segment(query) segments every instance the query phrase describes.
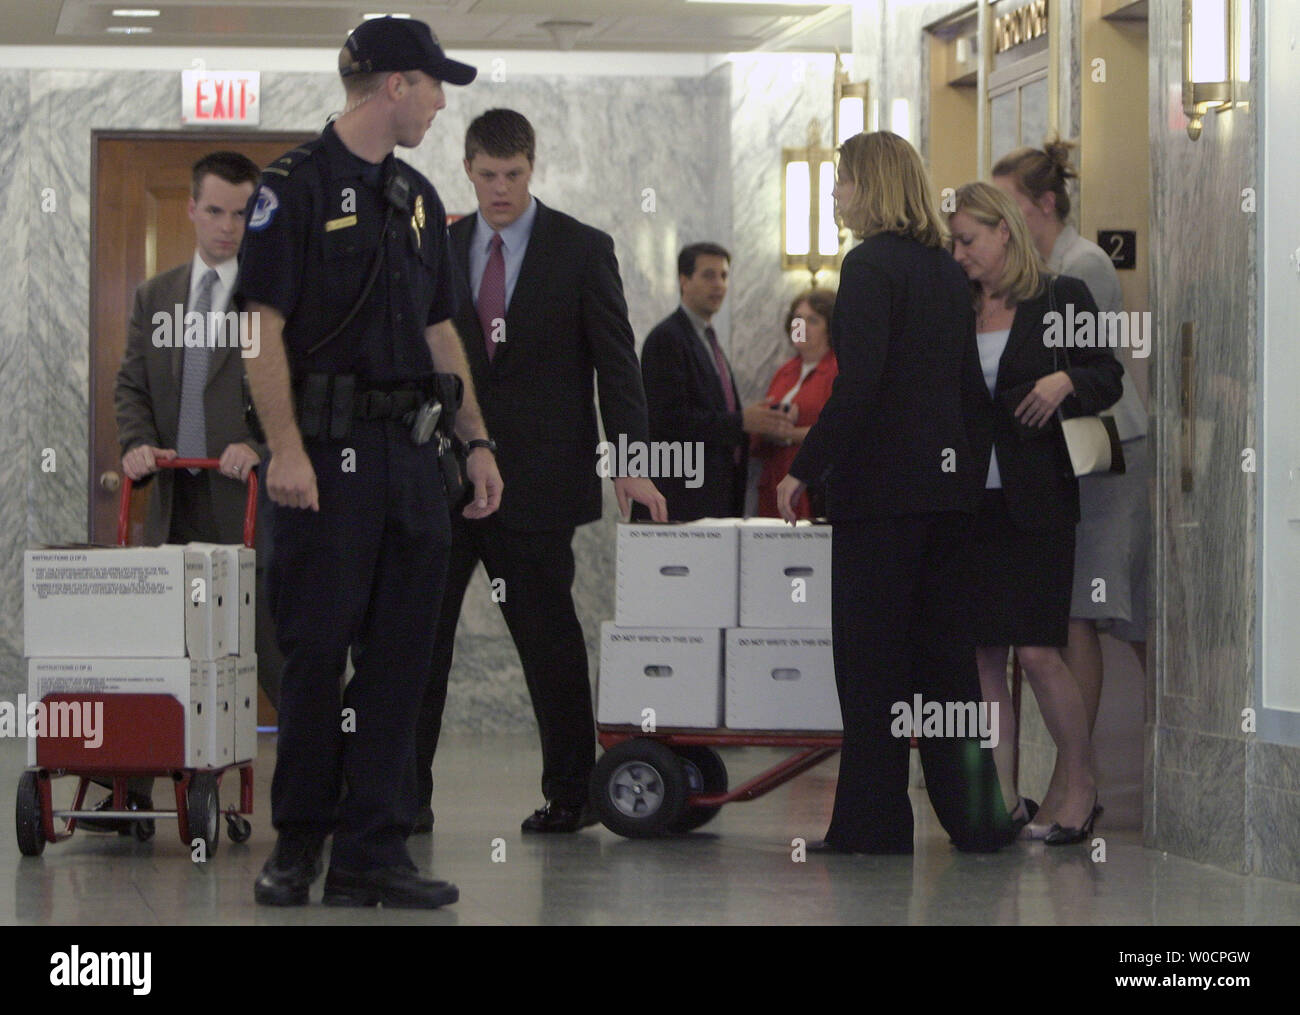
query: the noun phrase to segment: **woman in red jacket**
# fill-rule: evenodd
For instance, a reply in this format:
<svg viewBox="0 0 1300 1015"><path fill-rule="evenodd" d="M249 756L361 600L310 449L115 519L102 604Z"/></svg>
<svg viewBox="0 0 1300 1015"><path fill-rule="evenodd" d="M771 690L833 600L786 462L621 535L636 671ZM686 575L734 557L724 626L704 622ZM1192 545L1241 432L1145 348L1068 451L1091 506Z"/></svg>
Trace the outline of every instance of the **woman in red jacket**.
<svg viewBox="0 0 1300 1015"><path fill-rule="evenodd" d="M809 289L795 298L787 314L785 327L796 355L778 369L767 391L767 400L772 406L787 406L795 426L792 442L780 445L758 435L753 438L751 454L762 458L764 462L758 485L758 516L779 517L775 488L785 476L807 432L816 421L829 397L838 368L834 352L830 349L830 326L836 295L829 289ZM813 502L820 502L819 491L815 488L800 497L795 506L800 519L824 515L824 509L815 511Z"/></svg>

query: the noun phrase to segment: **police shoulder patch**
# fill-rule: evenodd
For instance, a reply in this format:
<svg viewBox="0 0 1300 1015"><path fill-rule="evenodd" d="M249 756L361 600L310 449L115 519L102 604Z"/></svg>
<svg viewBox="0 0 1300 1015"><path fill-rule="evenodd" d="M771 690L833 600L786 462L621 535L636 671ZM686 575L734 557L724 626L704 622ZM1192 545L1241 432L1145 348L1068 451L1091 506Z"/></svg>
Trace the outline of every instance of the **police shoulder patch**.
<svg viewBox="0 0 1300 1015"><path fill-rule="evenodd" d="M264 184L259 189L253 210L246 227L253 231L259 231L269 225L279 205L279 199L271 188Z"/></svg>

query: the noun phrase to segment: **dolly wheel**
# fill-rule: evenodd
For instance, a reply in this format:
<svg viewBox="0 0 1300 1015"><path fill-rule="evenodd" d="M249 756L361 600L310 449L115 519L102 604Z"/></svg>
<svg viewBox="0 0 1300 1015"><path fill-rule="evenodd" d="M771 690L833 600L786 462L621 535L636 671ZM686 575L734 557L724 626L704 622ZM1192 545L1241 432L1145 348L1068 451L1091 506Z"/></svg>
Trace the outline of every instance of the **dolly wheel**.
<svg viewBox="0 0 1300 1015"><path fill-rule="evenodd" d="M42 824L41 802L36 773L28 771L21 774L17 792L15 814L17 839L20 853L25 856L40 856L46 844Z"/></svg>
<svg viewBox="0 0 1300 1015"><path fill-rule="evenodd" d="M192 845L195 838L204 840L206 856L210 858L216 852L219 840L219 826L220 812L216 777L206 772L195 772L191 779L186 796L186 805L191 842L186 845Z"/></svg>
<svg viewBox="0 0 1300 1015"><path fill-rule="evenodd" d="M130 832L137 841L144 842L152 840L156 831L156 824L154 820L139 820L131 822Z"/></svg>
<svg viewBox="0 0 1300 1015"><path fill-rule="evenodd" d="M684 769L688 787L687 795L725 793L729 787L726 767L719 753L711 747L700 745L685 745L672 748L680 759ZM704 825L715 817L722 806L694 807L688 805L678 819L669 826L670 831L678 833L689 832Z"/></svg>
<svg viewBox="0 0 1300 1015"><path fill-rule="evenodd" d="M593 771L591 791L592 804L603 823L612 831L625 837L642 838L660 835L681 817L687 793L687 779L683 764L669 748L656 741L645 739L633 739L614 746L601 757Z"/></svg>
<svg viewBox="0 0 1300 1015"><path fill-rule="evenodd" d="M251 826L250 822L237 813L227 813L226 817L228 838L234 843L244 843L251 837Z"/></svg>

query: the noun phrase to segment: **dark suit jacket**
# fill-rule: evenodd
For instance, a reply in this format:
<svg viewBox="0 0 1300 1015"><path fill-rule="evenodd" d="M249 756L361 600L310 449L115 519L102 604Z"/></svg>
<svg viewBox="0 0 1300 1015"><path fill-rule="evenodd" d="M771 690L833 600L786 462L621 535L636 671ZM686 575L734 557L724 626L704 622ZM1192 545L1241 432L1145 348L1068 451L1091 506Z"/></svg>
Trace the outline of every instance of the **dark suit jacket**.
<svg viewBox="0 0 1300 1015"><path fill-rule="evenodd" d="M119 442L123 454L139 444L175 449L177 440L184 348L155 347L153 314L165 311L171 319L177 304L188 305L192 264L186 264L155 276L138 286L128 327L126 351L116 380L115 403ZM244 419L242 384L244 368L239 348L213 348L204 396L208 457L217 458L230 443L247 443L265 463L267 452L265 445L254 440ZM211 482L213 508L222 543L242 543L247 485L212 471ZM171 523L173 480L172 470L160 470L153 478L145 531L145 544L158 545L167 539Z"/></svg>
<svg viewBox="0 0 1300 1015"><path fill-rule="evenodd" d="M646 392L652 441L704 442L702 485L690 489L684 477L664 477L655 481L661 493L665 496L671 521L688 521L704 517L733 517L743 515L749 440L742 427L742 411L728 412L721 382L713 360L681 306L649 332L641 351L641 372ZM735 450L741 449L740 464L735 463ZM733 391L739 392L731 375Z"/></svg>
<svg viewBox="0 0 1300 1015"><path fill-rule="evenodd" d="M593 369L599 392L601 417L608 440L646 441L647 433L645 401L613 242L609 235L538 202L536 216L519 275L505 316L505 337L489 363L469 276L469 251L477 216L468 216L452 224L450 232L462 298L455 323L463 339L477 395L490 434L498 445L497 462L505 487L497 519L510 529L535 531L568 529L600 518L602 510L601 480L597 473L598 433L594 400Z"/></svg>
<svg viewBox="0 0 1300 1015"><path fill-rule="evenodd" d="M1000 359L993 399L987 404L1005 499L1011 516L1020 529L1035 530L1073 527L1079 520L1078 482L1074 474L1059 420L1054 416L1042 429L1025 427L1015 420L1013 411L1038 378L1065 368L1076 390L1060 406L1066 417L1094 414L1116 403L1122 392L1123 367L1109 349L1083 348L1052 349L1044 345L1045 317L1052 304L1046 287L1038 297L1018 304L1006 347ZM1068 305L1073 304L1075 315L1098 311L1085 283L1075 278L1060 275L1054 279L1056 312L1066 315Z"/></svg>
<svg viewBox="0 0 1300 1015"><path fill-rule="evenodd" d="M943 511L974 512L981 495L989 456L988 395L980 370L970 287L967 277L948 252L896 234L882 233L867 238L844 257L830 334L839 369L830 397L789 470L803 482L825 482L828 514L832 521Z"/></svg>

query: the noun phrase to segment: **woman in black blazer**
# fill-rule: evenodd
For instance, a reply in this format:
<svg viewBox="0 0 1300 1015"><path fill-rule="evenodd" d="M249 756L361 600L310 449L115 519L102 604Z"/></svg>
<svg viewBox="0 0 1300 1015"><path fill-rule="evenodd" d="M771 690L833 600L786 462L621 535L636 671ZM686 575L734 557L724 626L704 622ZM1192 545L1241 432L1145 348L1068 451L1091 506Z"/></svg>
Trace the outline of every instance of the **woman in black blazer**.
<svg viewBox="0 0 1300 1015"><path fill-rule="evenodd" d="M993 443L972 539L977 656L984 699L998 704L1001 733L995 752L1006 802L1030 836L1057 845L1087 839L1099 814L1086 712L1082 695L1059 651L1067 642L1073 575L1075 527L1080 517L1078 489L1057 411L1070 416L1096 413L1116 402L1122 391L1122 367L1108 349L1074 345L1066 327L1090 317L1095 337L1098 311L1086 285L1076 278L1049 276L1015 201L993 185L972 182L956 191L956 210L949 216L955 258L971 280L977 314L977 344L990 404ZM1035 816L1036 804L1019 798L1012 779L1015 722L1006 677L1008 646L1014 646L1055 744L1067 779L1063 804L1055 814Z"/></svg>
<svg viewBox="0 0 1300 1015"><path fill-rule="evenodd" d="M912 853L913 815L907 787L913 694L927 703L964 702L978 708L980 697L962 557L982 484L989 446L968 281L947 250L947 231L938 213L921 160L909 143L889 132L858 134L842 145L835 194L842 220L864 239L843 261L830 333L840 369L829 399L776 492L781 517L795 521L794 504L809 482L822 481L833 531L832 620L835 667L845 734L833 815L821 852ZM1002 797L991 752L981 747L979 731L964 727L918 740L927 788L940 821L959 850L990 851L1010 842L1017 833Z"/></svg>

